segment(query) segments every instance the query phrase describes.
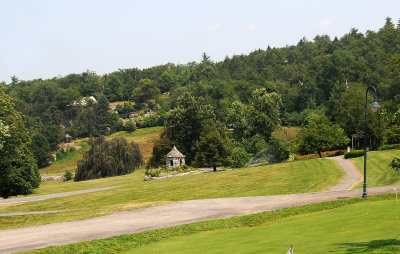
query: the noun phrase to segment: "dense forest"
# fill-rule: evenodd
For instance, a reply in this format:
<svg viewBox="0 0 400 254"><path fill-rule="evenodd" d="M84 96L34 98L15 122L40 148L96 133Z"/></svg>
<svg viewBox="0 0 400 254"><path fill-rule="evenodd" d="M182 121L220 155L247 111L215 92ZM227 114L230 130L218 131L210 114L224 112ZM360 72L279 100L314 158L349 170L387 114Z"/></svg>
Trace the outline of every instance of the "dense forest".
<svg viewBox="0 0 400 254"><path fill-rule="evenodd" d="M377 31L368 31L364 34L353 28L340 38L331 38L327 35L318 35L311 41L303 37L296 45L277 48L258 49L247 55L235 55L219 62L213 62L205 52L200 62L191 62L184 65L167 64L141 70L136 68L123 69L104 75L98 75L92 71L44 80L40 79L24 81L12 76L11 84L1 83L7 94L13 98L16 109L24 115L25 124L31 135L33 152L40 168L48 164L52 154L67 132L74 138L106 135L117 131L168 124L155 149L160 149L174 144L189 156L188 161L204 161L200 157L196 157L195 150L208 142L201 142L201 133L212 138L213 129L220 131L218 137L222 140L230 139L232 151L241 151L252 155L265 148L271 137L271 132L280 126L304 126L313 113L326 116L323 123L335 124L342 128L346 136L363 131L365 93L367 86L376 86L379 103L383 106L377 114L371 114L368 133L371 138L371 147L377 147L385 143L400 143L400 56L400 21L395 25L389 17L382 28ZM191 137L176 137L176 129L171 130L174 121L185 121L182 116L190 117L194 112L203 119L193 119L195 129L208 121L207 127L194 131ZM227 137L224 132L228 126L234 129ZM195 142L185 148L184 140ZM89 100L90 95L96 100ZM152 162L157 166L157 159Z"/></svg>

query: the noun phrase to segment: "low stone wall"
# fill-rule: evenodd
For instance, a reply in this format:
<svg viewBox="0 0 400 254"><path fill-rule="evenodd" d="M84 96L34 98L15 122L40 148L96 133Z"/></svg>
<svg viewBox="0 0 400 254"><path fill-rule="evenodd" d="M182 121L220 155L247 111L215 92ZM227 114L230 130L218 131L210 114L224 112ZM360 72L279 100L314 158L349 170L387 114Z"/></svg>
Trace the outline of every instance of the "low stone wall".
<svg viewBox="0 0 400 254"><path fill-rule="evenodd" d="M64 176L55 176L43 175L45 176L41 176L41 180L43 181L54 180L64 180Z"/></svg>

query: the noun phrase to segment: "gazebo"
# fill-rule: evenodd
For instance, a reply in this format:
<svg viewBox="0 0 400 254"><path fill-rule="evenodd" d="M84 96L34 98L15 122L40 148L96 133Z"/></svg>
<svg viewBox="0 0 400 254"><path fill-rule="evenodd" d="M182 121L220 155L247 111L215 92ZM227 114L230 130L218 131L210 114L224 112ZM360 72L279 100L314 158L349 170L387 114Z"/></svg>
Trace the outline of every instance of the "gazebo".
<svg viewBox="0 0 400 254"><path fill-rule="evenodd" d="M185 157L187 157L180 152L179 152L175 145L172 150L167 154L166 159L166 168L170 168L177 167L184 165L185 165Z"/></svg>

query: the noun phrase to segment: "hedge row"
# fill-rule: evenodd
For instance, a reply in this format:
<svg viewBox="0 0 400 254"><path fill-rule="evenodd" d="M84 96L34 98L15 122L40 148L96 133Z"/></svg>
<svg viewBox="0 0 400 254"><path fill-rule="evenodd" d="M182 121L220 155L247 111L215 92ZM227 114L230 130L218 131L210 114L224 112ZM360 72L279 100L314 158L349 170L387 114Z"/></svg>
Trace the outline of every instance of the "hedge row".
<svg viewBox="0 0 400 254"><path fill-rule="evenodd" d="M364 155L364 150L353 150L349 152L345 152L344 154L344 158L346 159L351 158L360 157Z"/></svg>

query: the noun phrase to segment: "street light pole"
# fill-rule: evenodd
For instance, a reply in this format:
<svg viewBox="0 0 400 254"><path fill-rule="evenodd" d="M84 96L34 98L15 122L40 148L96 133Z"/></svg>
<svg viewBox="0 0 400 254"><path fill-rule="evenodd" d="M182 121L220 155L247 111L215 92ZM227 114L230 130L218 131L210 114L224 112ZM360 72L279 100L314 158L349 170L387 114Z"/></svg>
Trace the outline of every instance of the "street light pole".
<svg viewBox="0 0 400 254"><path fill-rule="evenodd" d="M366 93L365 114L365 120L364 139L364 176L363 189L363 193L362 197L365 198L367 198L367 185L366 181L367 175L366 177L367 167L367 141L368 137L367 130L367 117L368 107L367 109L368 92L370 89L374 91L374 103L373 101L370 105L370 108L372 108L372 110L376 110L380 108L381 107L377 101L377 97L376 88L373 86L371 86L367 88Z"/></svg>

